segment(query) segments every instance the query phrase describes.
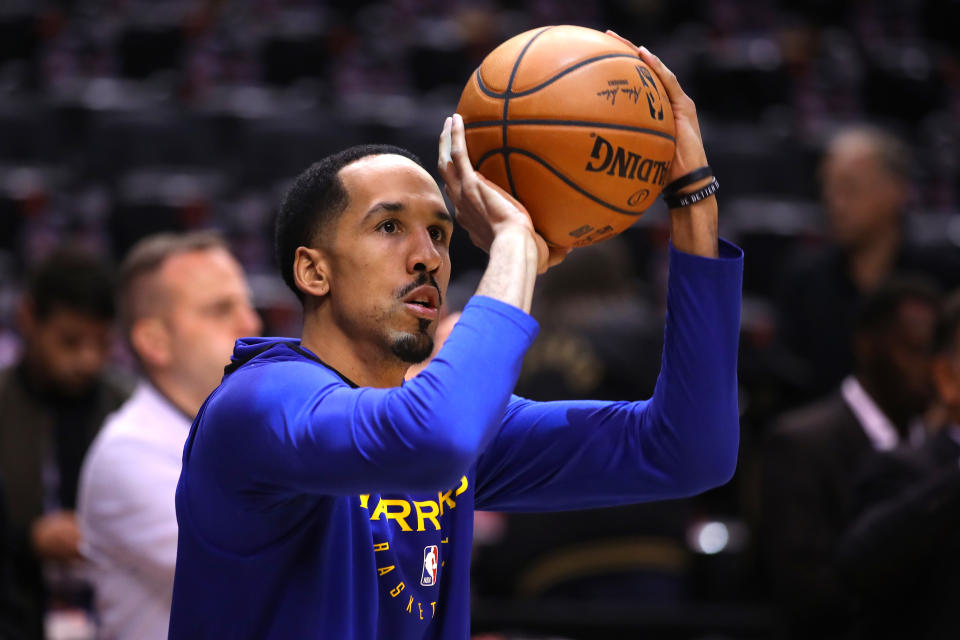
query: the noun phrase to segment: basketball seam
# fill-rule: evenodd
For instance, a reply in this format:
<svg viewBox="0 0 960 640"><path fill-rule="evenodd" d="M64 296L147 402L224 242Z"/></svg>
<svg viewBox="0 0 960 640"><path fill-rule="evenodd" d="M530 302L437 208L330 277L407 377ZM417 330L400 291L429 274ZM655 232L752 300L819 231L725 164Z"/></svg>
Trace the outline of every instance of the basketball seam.
<svg viewBox="0 0 960 640"><path fill-rule="evenodd" d="M606 54L582 61L560 72L540 85L524 91L512 94L512 97L522 97L536 92L555 82L564 76L582 67L597 61L613 58L620 57L630 58L634 60L640 60L636 55L622 54Z"/></svg>
<svg viewBox="0 0 960 640"><path fill-rule="evenodd" d="M511 95L513 83L520 64L524 55L536 39L552 27L548 26L540 30L529 39L517 57L510 75L504 98L503 112L502 145L504 152L504 164L510 190L515 199L517 196L510 167L507 135L508 137L508 129L507 125L508 117L509 102Z"/></svg>
<svg viewBox="0 0 960 640"><path fill-rule="evenodd" d="M522 120L511 120L506 122L498 120L472 122L464 125L466 129L474 129L486 127L497 127L517 125L547 126L552 125L564 127L592 127L605 129L620 130L648 134L675 141L674 137L667 133L655 129L589 121L536 119L526 119Z"/></svg>
<svg viewBox="0 0 960 640"><path fill-rule="evenodd" d="M526 156L539 163L564 182L570 187L582 195L603 206L618 213L636 217L642 216L643 211L639 212L622 209L604 201L596 196L588 192L578 185L570 178L563 174L537 155L522 148L505 147L501 149L496 149L489 151L479 158L477 164L477 170L479 170L484 161L496 154L500 154L515 153L521 155Z"/></svg>
<svg viewBox="0 0 960 640"><path fill-rule="evenodd" d="M542 83L530 89L515 93L510 90L500 93L494 91L488 88L483 81L479 66L476 72L476 78L478 83L478 87L485 95L495 98L518 97L524 97L541 90L568 74L584 66L601 60L619 57L629 58L635 60L640 60L637 56L633 55L616 53L617 54L606 54L587 59L577 63L561 71Z"/></svg>
<svg viewBox="0 0 960 640"><path fill-rule="evenodd" d="M497 93L486 87L482 79L481 73L481 69L479 66L476 71L476 78L478 85L479 89L486 95L490 97L498 98L504 98L506 94L504 93Z"/></svg>

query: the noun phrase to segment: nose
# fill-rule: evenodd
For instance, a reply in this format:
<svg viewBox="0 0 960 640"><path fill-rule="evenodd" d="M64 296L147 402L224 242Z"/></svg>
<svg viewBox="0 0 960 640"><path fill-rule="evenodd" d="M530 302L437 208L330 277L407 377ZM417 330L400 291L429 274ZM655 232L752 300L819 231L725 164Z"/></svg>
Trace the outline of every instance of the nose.
<svg viewBox="0 0 960 640"><path fill-rule="evenodd" d="M410 236L412 245L408 254L407 267L409 273L415 273L419 271L434 272L438 270L442 263L442 256L433 238L431 238L429 229L424 228Z"/></svg>
<svg viewBox="0 0 960 640"><path fill-rule="evenodd" d="M92 340L88 340L84 342L76 353L76 357L75 364L77 373L86 378L92 377L96 376L105 365L109 348L107 344L102 344L98 341Z"/></svg>

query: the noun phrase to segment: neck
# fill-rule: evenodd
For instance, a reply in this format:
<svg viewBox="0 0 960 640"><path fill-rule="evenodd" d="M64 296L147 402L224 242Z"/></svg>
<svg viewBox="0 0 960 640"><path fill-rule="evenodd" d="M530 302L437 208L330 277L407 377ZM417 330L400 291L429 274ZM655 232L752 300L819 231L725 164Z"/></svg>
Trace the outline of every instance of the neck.
<svg viewBox="0 0 960 640"><path fill-rule="evenodd" d="M398 359L391 353L384 353L382 346L361 340L352 335L347 335L336 322L319 309L306 310L301 345L315 354L325 363L358 385L366 387L385 388L400 386L403 382L405 374L410 365Z"/></svg>
<svg viewBox="0 0 960 640"><path fill-rule="evenodd" d="M186 416L191 421L195 418L207 395L197 398L197 394L178 385L174 377L160 372L149 372L146 377L159 394L163 396L171 405Z"/></svg>
<svg viewBox="0 0 960 640"><path fill-rule="evenodd" d="M34 355L30 350L27 350L21 362L21 372L26 384L33 390L37 392L42 392L47 390L48 385L46 376L43 375L42 369L38 364Z"/></svg>
<svg viewBox="0 0 960 640"><path fill-rule="evenodd" d="M857 374L856 379L877 406L890 421L901 436L905 436L909 429L910 423L915 416L912 412L903 410L902 408L892 405L888 402L889 394L883 393L879 385L868 376Z"/></svg>
<svg viewBox="0 0 960 640"><path fill-rule="evenodd" d="M891 226L877 232L867 241L861 243L849 252L849 270L851 278L858 289L864 291L875 289L884 281L893 268L901 242L901 230L895 226Z"/></svg>

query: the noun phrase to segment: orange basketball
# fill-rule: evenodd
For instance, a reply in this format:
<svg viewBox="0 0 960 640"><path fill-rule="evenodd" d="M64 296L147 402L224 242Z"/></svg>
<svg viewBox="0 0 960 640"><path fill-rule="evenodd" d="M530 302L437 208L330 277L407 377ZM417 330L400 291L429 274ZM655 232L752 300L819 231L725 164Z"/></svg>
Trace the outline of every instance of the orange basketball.
<svg viewBox="0 0 960 640"><path fill-rule="evenodd" d="M518 199L530 212L536 229L554 246L585 246L610 237L629 227L660 194L674 153L675 129L672 110L661 82L630 46L601 32L577 26L548 26L524 32L506 41L489 54L465 86L457 110L464 118L469 158L477 170Z"/></svg>

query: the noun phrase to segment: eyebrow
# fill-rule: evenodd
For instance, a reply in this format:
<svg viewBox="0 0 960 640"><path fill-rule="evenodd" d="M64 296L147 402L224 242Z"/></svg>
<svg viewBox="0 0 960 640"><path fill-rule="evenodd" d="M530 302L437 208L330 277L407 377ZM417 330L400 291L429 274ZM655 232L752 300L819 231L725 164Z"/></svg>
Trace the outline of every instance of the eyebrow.
<svg viewBox="0 0 960 640"><path fill-rule="evenodd" d="M363 217L362 222L366 222L370 218L383 211L394 212L403 212L406 208L402 202L383 201L379 202L366 212ZM454 225L454 220L447 210L435 210L435 216L438 220Z"/></svg>

